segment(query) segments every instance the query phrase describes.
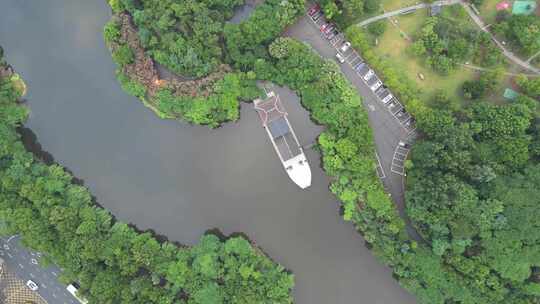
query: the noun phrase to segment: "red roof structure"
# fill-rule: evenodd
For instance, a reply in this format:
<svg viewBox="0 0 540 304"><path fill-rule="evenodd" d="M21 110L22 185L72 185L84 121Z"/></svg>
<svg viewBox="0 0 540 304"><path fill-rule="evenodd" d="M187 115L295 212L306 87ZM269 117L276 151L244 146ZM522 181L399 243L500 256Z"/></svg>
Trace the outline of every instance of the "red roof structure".
<svg viewBox="0 0 540 304"><path fill-rule="evenodd" d="M509 9L511 5L510 2L505 0L506 1L503 1L499 2L496 6L496 10L498 11L505 10Z"/></svg>

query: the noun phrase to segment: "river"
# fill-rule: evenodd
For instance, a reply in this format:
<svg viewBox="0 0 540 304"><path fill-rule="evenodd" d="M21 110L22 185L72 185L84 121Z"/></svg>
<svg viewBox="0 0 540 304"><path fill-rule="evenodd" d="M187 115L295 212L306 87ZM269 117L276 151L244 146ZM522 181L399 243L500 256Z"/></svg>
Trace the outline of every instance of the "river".
<svg viewBox="0 0 540 304"><path fill-rule="evenodd" d="M217 228L224 233L243 232L275 260L294 272L296 277L295 301L301 304L357 303L368 304L406 304L416 302L391 276L391 271L376 260L365 246L361 236L339 217L337 200L328 190L329 179L319 167L319 154L311 149L306 153L313 170L313 185L303 192L288 179L251 105L242 105L240 121L215 130L168 120L161 120L137 100L122 91L114 76L114 65L103 41L101 29L111 15L105 1L71 0L3 0L0 5L0 43L5 49L8 62L22 75L28 86L27 100L32 112L27 126L35 132L44 150L50 152L58 162L68 168L89 187L101 205L108 209L120 220L134 224L141 229L151 229L183 244L194 244L206 230ZM300 106L296 97L285 89L278 89L300 141L304 144L311 143L322 129L310 122L308 113Z"/></svg>

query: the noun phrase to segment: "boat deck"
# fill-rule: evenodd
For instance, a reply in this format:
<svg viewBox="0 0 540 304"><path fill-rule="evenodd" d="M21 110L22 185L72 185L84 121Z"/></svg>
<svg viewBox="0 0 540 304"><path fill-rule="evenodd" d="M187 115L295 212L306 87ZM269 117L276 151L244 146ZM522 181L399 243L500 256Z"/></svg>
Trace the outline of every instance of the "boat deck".
<svg viewBox="0 0 540 304"><path fill-rule="evenodd" d="M286 135L275 138L275 142L280 154L282 157L284 161L288 160L293 158L301 153L302 153L298 146L295 143L291 133L286 134Z"/></svg>
<svg viewBox="0 0 540 304"><path fill-rule="evenodd" d="M275 145L282 162L286 161L293 158L302 153L298 141L297 141L287 118L287 113L282 105L279 97L272 92L271 91L267 98L269 99L263 100L258 99L254 101L255 107L264 125L268 130L271 136L274 140Z"/></svg>
<svg viewBox="0 0 540 304"><path fill-rule="evenodd" d="M297 138L287 118L287 113L280 101L279 96L272 92L268 92L266 100L258 99L254 100L254 106L261 120L282 164L290 178L299 186L304 189L311 185L311 173L309 165Z"/></svg>

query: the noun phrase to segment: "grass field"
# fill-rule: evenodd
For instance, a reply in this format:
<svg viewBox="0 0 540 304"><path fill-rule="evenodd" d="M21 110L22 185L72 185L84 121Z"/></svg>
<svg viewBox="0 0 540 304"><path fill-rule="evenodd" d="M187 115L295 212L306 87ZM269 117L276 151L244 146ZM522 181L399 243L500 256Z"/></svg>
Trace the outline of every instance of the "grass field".
<svg viewBox="0 0 540 304"><path fill-rule="evenodd" d="M386 11L391 11L405 7L411 6L416 4L420 2L417 0L382 0L381 3L382 8Z"/></svg>
<svg viewBox="0 0 540 304"><path fill-rule="evenodd" d="M484 0L481 7L477 7L480 12L480 16L484 21L486 24L490 24L494 22L495 22L495 18L497 13L496 6L496 4L502 1L503 0Z"/></svg>
<svg viewBox="0 0 540 304"><path fill-rule="evenodd" d="M463 68L453 71L449 76L442 76L433 71L431 67L427 66L412 54L409 53L408 48L411 42L407 40L402 32L412 37L422 26L427 18L427 10L421 10L416 13L404 16L400 16L396 18L398 28L388 21L387 30L379 39L379 43L375 49L383 56L407 73L410 79L414 80L417 84L421 91L423 98L430 98L436 90L444 90L451 96L461 99L460 94L460 89L463 82L475 78L478 72ZM419 77L420 72L424 77L423 81Z"/></svg>

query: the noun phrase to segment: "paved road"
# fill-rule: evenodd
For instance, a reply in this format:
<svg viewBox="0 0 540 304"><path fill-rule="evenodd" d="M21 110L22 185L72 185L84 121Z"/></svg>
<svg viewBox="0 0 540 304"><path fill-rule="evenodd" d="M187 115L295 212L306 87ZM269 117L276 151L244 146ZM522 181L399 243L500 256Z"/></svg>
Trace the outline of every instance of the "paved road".
<svg viewBox="0 0 540 304"><path fill-rule="evenodd" d="M382 178L383 184L388 193L390 194L397 206L401 216L407 221L408 218L405 213L404 192L404 176L393 172L392 165L399 141L408 141L412 135L410 131L401 124L398 120L386 107L363 81L353 69L350 64L345 63L340 65L341 70L344 75L357 90L362 97L364 105L368 113L369 123L373 131L376 148L384 178ZM336 50L326 39L322 37L318 27L313 23L309 17L305 16L294 25L288 28L285 35L307 43L324 58L335 59ZM409 234L416 239L418 238L416 232L408 225Z"/></svg>
<svg viewBox="0 0 540 304"><path fill-rule="evenodd" d="M532 55L532 56L528 58L526 62L529 63L534 59L539 56L540 56L540 51L538 51L538 52Z"/></svg>
<svg viewBox="0 0 540 304"><path fill-rule="evenodd" d="M468 64L458 64L461 66L465 68L466 68L479 71L494 71L494 69L486 68L481 67L479 66ZM520 73L504 72L504 75L513 76L524 75L530 77L540 77L540 74L532 74Z"/></svg>
<svg viewBox="0 0 540 304"><path fill-rule="evenodd" d="M495 43L499 47L503 53L503 55L511 61L525 69L530 71L536 74L540 74L540 69L534 67L527 62L516 56L513 53L506 49L504 45L496 39L496 38L487 28L485 24L481 18L478 15L477 16L467 3L462 3L462 5L476 25L483 31L489 34L491 38Z"/></svg>
<svg viewBox="0 0 540 304"><path fill-rule="evenodd" d="M357 25L362 27L374 22L401 14L408 11L412 11L420 9L426 8L432 5L440 5L444 6L457 4L461 2L461 0L443 0L441 1L437 1L433 3L420 3L412 6L406 7L376 16L364 20L357 24Z"/></svg>
<svg viewBox="0 0 540 304"><path fill-rule="evenodd" d="M44 268L39 265L40 253L29 251L20 244L18 236L8 238L0 239L0 257L2 257L10 272L14 273L17 277L26 283L29 279L39 285L38 294L49 304L80 304L71 294L66 291L66 286L58 281L58 275L62 272L59 268L55 266Z"/></svg>

